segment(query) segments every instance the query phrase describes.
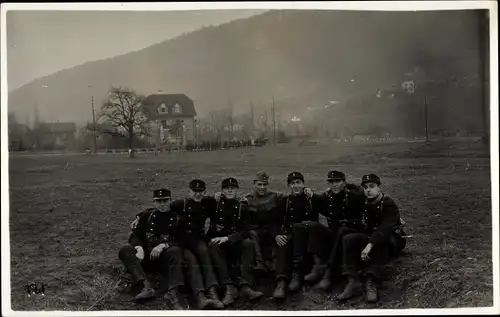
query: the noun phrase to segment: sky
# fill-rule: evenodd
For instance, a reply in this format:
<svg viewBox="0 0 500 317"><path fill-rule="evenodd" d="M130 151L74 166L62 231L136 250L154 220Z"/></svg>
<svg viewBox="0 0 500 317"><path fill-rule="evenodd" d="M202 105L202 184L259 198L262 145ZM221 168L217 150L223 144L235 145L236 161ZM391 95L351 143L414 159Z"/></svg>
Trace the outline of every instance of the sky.
<svg viewBox="0 0 500 317"><path fill-rule="evenodd" d="M211 10L209 11L149 11L117 11L113 12L105 11L8 11L7 16L7 71L9 92L37 78L90 61L108 58L145 48L152 45L210 25L216 25L262 13L265 10Z"/></svg>

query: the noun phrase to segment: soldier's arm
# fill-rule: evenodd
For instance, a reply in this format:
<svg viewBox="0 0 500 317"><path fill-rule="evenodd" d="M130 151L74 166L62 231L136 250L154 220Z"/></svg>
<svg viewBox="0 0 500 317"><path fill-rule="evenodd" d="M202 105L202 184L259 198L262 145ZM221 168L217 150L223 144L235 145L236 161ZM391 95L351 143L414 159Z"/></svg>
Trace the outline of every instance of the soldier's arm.
<svg viewBox="0 0 500 317"><path fill-rule="evenodd" d="M276 237L278 235L284 234L282 230L283 220L284 222L284 217L286 209L286 200L285 198L281 198L277 200L277 205L271 217L272 221L271 225L270 226L270 233L272 237Z"/></svg>
<svg viewBox="0 0 500 317"><path fill-rule="evenodd" d="M383 209L381 217L382 217L380 224L376 231L371 235L370 242L375 246L380 245L386 242L393 230L397 227L399 223L400 217L399 209L395 202L390 198L386 196L384 203Z"/></svg>
<svg viewBox="0 0 500 317"><path fill-rule="evenodd" d="M129 241L130 244L135 247L138 246L143 246L146 242L147 218L151 211L148 209L141 213L138 224L136 228L132 230L132 233L130 234Z"/></svg>

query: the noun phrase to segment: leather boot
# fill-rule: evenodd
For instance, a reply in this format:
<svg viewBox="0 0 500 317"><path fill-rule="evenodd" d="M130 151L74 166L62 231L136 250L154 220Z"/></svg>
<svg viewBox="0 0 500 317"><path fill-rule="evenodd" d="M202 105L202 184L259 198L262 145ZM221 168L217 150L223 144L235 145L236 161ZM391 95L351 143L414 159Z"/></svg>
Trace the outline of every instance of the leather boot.
<svg viewBox="0 0 500 317"><path fill-rule="evenodd" d="M368 277L365 284L366 295L366 299L368 303L374 303L378 301L378 292L376 284L374 279L370 277Z"/></svg>
<svg viewBox="0 0 500 317"><path fill-rule="evenodd" d="M152 284L149 280L145 279L144 282L142 290L135 296L134 300L139 301L149 299L154 297L155 295L155 291Z"/></svg>
<svg viewBox="0 0 500 317"><path fill-rule="evenodd" d="M226 286L225 295L222 301L222 302L224 305L225 306L229 306L235 302L238 297L238 292L235 286L231 284L227 284Z"/></svg>
<svg viewBox="0 0 500 317"><path fill-rule="evenodd" d="M330 288L332 284L332 280L331 282L332 276L332 271L330 268L326 270L326 271L318 286L319 289L323 291L328 291Z"/></svg>
<svg viewBox="0 0 500 317"><path fill-rule="evenodd" d="M177 288L173 288L166 293L164 297L169 303L174 310L184 310L184 308L180 302Z"/></svg>
<svg viewBox="0 0 500 317"><path fill-rule="evenodd" d="M276 288L274 292L273 293L273 298L276 299L280 300L285 298L286 290L286 283L285 279L282 279L278 280Z"/></svg>
<svg viewBox="0 0 500 317"><path fill-rule="evenodd" d="M203 310L204 309L215 307L215 303L211 300L206 298L206 297L203 291L199 291L196 296L196 301L199 308Z"/></svg>
<svg viewBox="0 0 500 317"><path fill-rule="evenodd" d="M248 299L249 301L253 301L259 299L264 295L262 292L254 290L247 285L245 285L241 288L240 293L240 295L244 298Z"/></svg>
<svg viewBox="0 0 500 317"><path fill-rule="evenodd" d="M293 292L300 290L301 286L301 277L299 273L293 273L292 276L291 280L288 286L290 291Z"/></svg>
<svg viewBox="0 0 500 317"><path fill-rule="evenodd" d="M317 265L314 265L311 272L304 277L305 282L310 283L315 283L324 276L326 267L324 265L320 264L315 264Z"/></svg>
<svg viewBox="0 0 500 317"><path fill-rule="evenodd" d="M337 296L337 300L342 301L352 298L355 293L357 289L358 283L357 279L353 277L349 277L349 279L347 284L345 287L343 292Z"/></svg>
<svg viewBox="0 0 500 317"><path fill-rule="evenodd" d="M224 304L220 301L216 286L211 286L207 291L207 295L208 299L212 300L214 303L215 308L220 309L224 308Z"/></svg>

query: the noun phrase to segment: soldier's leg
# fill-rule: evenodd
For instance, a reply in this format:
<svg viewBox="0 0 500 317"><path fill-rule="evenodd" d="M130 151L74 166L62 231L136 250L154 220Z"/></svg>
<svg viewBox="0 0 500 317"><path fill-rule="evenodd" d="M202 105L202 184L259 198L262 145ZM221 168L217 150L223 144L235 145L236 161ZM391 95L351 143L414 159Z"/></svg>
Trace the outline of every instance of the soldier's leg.
<svg viewBox="0 0 500 317"><path fill-rule="evenodd" d="M129 245L121 248L119 251L118 257L124 265L127 271L131 276L131 280L132 284L136 284L142 282L146 280L146 275L143 268L141 264L141 260L136 257L136 249Z"/></svg>
<svg viewBox="0 0 500 317"><path fill-rule="evenodd" d="M136 249L131 246L125 246L120 249L118 256L131 276L131 280L132 284L137 285L141 287L141 291L136 295L135 300L141 300L148 299L154 297L155 293L153 284L148 280L140 260L136 256Z"/></svg>
<svg viewBox="0 0 500 317"><path fill-rule="evenodd" d="M276 245L275 251L276 253L276 274L277 286L272 296L276 299L281 299L285 298L286 286L291 274L292 269L291 265L291 261L293 256L293 246L292 235L287 235L287 242L285 245L281 246Z"/></svg>
<svg viewBox="0 0 500 317"><path fill-rule="evenodd" d="M220 284L223 285L232 284L232 281L229 272L228 262L226 258L227 254L226 250L226 245L221 245L214 243L209 243L208 248L211 259L214 272Z"/></svg>
<svg viewBox="0 0 500 317"><path fill-rule="evenodd" d="M170 246L170 247L162 251L159 257L155 262L155 265L162 276L167 292L164 297L175 310L183 310L184 308L179 299L179 288L184 286L183 261L183 253L181 248L177 246Z"/></svg>
<svg viewBox="0 0 500 317"><path fill-rule="evenodd" d="M256 266L255 267L255 271L262 272L263 272L267 271L264 263L264 259L262 253L261 244L261 240L259 234L257 230L250 230L250 238L253 242L255 258L255 262Z"/></svg>
<svg viewBox="0 0 500 317"><path fill-rule="evenodd" d="M333 232L327 227L319 223L314 224L309 226L309 234L308 238L307 253L313 254L314 264L311 272L304 277L304 280L310 283L314 283L324 276L326 268L327 259L332 246L333 240Z"/></svg>
<svg viewBox="0 0 500 317"><path fill-rule="evenodd" d="M305 258L307 250L308 234L308 229L306 225L301 223L293 225L293 249L292 272L292 276L289 285L289 289L292 291L296 291L300 289L302 283L302 279L304 274L304 266Z"/></svg>
<svg viewBox="0 0 500 317"><path fill-rule="evenodd" d="M205 293L205 288L202 275L197 257L188 249L184 249L184 258L186 266L187 272L188 282L199 307L203 309L207 307L223 308L223 304L220 301L217 292L217 288L215 287L210 288L207 292L208 299L206 298Z"/></svg>
<svg viewBox="0 0 500 317"><path fill-rule="evenodd" d="M234 255L238 255L238 259L234 259L240 263L241 270L240 275L238 278L238 283L240 288L240 292L243 297L251 301L255 300L263 296L262 292L253 290L253 276L251 271L252 265L254 261L255 256L254 251L255 249L254 244L255 242L249 239L245 239L239 244L232 247Z"/></svg>
<svg viewBox="0 0 500 317"><path fill-rule="evenodd" d="M342 237L343 255L343 275L348 276L348 282L344 290L337 298L339 300L345 300L351 298L354 294L357 289L358 285L358 269L360 268L361 258L361 253L368 243L369 237L362 233L350 233Z"/></svg>
<svg viewBox="0 0 500 317"><path fill-rule="evenodd" d="M205 289L209 289L212 287L217 287L218 283L214 273L207 244L203 241L200 240L196 245L193 253L195 254L198 260L204 281Z"/></svg>
<svg viewBox="0 0 500 317"><path fill-rule="evenodd" d="M231 246L228 244L224 244L220 245L215 243L209 243L208 246L210 254L213 264L213 268L216 274L218 279L222 285L224 290L224 296L222 302L224 306L229 306L235 302L238 297L238 293L232 277L234 269L231 267L235 264L231 262L232 253Z"/></svg>
<svg viewBox="0 0 500 317"><path fill-rule="evenodd" d="M336 230L336 232L332 232L331 240L333 241L333 245L330 250L328 257L327 264L327 269L323 277L318 286L322 290L326 291L331 287L332 283L332 279L336 276L342 273L341 271L343 258L343 237L350 233L356 233L356 230L352 229L348 227L341 227Z"/></svg>
<svg viewBox="0 0 500 317"><path fill-rule="evenodd" d="M334 243L329 255L328 260L328 264L329 268L336 270L340 270L343 262L343 237L349 234L358 232L356 230L348 227L340 227L335 234Z"/></svg>
<svg viewBox="0 0 500 317"><path fill-rule="evenodd" d="M389 240L387 244L379 245L373 248L369 254L370 260L366 265L365 272L367 278L365 286L366 288L366 300L369 302L376 302L378 299L378 287L377 287L381 280L381 272L388 259L388 256Z"/></svg>

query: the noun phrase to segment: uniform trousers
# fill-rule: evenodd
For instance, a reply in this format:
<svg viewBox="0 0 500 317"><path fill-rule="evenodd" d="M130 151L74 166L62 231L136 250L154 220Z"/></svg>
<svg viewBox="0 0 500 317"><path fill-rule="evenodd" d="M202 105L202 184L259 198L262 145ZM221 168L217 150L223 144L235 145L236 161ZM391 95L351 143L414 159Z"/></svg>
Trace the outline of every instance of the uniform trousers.
<svg viewBox="0 0 500 317"><path fill-rule="evenodd" d="M346 234L359 232L355 229L347 226L337 227L328 227L318 224L312 228L310 233L311 235L308 246L308 252L319 256L323 263L326 263L329 268L336 269L341 267L343 259L343 238Z"/></svg>
<svg viewBox="0 0 500 317"><path fill-rule="evenodd" d="M205 288L208 289L218 284L213 269L209 251L207 244L203 240L199 239L194 239L186 242L186 248L194 254L199 265Z"/></svg>
<svg viewBox="0 0 500 317"><path fill-rule="evenodd" d="M361 256L361 252L367 245L369 243L370 237L363 233L349 233L343 237L343 275L358 277L358 270L364 270L365 274L370 275L379 281L381 277L381 271L388 259L388 242L380 245L374 246L369 254L370 261L366 262L362 261Z"/></svg>
<svg viewBox="0 0 500 317"><path fill-rule="evenodd" d="M251 269L252 269L255 258L254 257L254 242L249 239L245 239L245 240L232 244L229 241L223 244L209 243L208 246L213 265L213 268L218 278L221 285L234 284L239 287L253 285L253 277Z"/></svg>
<svg viewBox="0 0 500 317"><path fill-rule="evenodd" d="M172 246L167 249L162 251L158 259L153 261L150 257L151 250L145 250L144 258L142 261L136 257L137 250L133 246L129 245L121 248L119 252L119 258L122 262L127 270L131 275L133 284L146 280L146 276L145 272L158 272L162 275L163 281L168 290L185 285L184 284L183 267L183 254L182 249L178 246Z"/></svg>
<svg viewBox="0 0 500 317"><path fill-rule="evenodd" d="M293 258L293 236L290 234L287 235L287 240L286 244L282 246L278 246L275 241L276 265L275 271L277 280L282 279L288 280L290 277L292 269L291 263Z"/></svg>
<svg viewBox="0 0 500 317"><path fill-rule="evenodd" d="M270 233L268 228L262 227L250 230L250 237L254 244L255 257L255 261L259 262L263 262L272 260L273 256L272 251L274 240Z"/></svg>

